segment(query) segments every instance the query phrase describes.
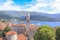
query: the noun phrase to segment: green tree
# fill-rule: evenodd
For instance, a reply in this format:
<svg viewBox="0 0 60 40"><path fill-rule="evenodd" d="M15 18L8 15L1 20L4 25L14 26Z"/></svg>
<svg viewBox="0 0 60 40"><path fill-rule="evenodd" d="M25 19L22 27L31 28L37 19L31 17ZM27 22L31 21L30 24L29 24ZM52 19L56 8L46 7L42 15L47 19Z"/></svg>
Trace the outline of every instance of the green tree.
<svg viewBox="0 0 60 40"><path fill-rule="evenodd" d="M2 30L0 30L0 39L2 36Z"/></svg>
<svg viewBox="0 0 60 40"><path fill-rule="evenodd" d="M3 37L5 37L6 36L4 31L2 30L0 30L0 38Z"/></svg>
<svg viewBox="0 0 60 40"><path fill-rule="evenodd" d="M8 28L10 27L7 27L3 30L0 30L0 38L3 37L7 36L4 34L12 29Z"/></svg>
<svg viewBox="0 0 60 40"><path fill-rule="evenodd" d="M56 40L60 40L60 28L59 26L56 30Z"/></svg>
<svg viewBox="0 0 60 40"><path fill-rule="evenodd" d="M8 27L7 27L2 31L5 32L9 32L11 29Z"/></svg>
<svg viewBox="0 0 60 40"><path fill-rule="evenodd" d="M45 26L41 26L36 32L34 36L34 40L55 40L55 33L53 29L49 26L47 25L43 25Z"/></svg>

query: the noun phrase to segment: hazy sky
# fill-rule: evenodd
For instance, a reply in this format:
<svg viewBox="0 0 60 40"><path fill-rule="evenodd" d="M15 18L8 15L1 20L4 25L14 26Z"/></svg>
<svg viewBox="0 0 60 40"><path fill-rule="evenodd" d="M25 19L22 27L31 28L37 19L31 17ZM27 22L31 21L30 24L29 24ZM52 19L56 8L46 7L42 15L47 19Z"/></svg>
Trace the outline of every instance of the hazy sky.
<svg viewBox="0 0 60 40"><path fill-rule="evenodd" d="M60 13L60 0L0 0L0 10L11 10L24 11L35 11L40 12L53 14L56 13Z"/></svg>

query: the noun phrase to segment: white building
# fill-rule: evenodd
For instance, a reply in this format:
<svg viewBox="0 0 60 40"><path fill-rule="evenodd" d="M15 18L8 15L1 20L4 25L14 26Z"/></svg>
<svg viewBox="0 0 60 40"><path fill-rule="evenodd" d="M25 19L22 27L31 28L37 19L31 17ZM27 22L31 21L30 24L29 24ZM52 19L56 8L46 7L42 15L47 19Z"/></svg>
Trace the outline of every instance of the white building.
<svg viewBox="0 0 60 40"><path fill-rule="evenodd" d="M6 36L7 40L17 40L17 33L13 31L10 31L6 33Z"/></svg>

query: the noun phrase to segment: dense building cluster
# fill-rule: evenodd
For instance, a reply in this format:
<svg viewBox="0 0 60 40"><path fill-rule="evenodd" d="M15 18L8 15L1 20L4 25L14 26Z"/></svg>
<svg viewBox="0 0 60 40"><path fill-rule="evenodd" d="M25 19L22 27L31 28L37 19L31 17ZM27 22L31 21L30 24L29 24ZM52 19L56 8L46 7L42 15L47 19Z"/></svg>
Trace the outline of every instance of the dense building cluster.
<svg viewBox="0 0 60 40"><path fill-rule="evenodd" d="M16 24L4 22L0 22L0 30L2 30L7 27L8 27L12 30L10 31L5 33L6 37L5 38L1 37L0 40L33 40L34 38L33 39L34 34L38 28L36 25L32 24L31 23L29 29L26 33L26 26L27 28L26 24ZM28 33L28 34L27 35L27 33Z"/></svg>

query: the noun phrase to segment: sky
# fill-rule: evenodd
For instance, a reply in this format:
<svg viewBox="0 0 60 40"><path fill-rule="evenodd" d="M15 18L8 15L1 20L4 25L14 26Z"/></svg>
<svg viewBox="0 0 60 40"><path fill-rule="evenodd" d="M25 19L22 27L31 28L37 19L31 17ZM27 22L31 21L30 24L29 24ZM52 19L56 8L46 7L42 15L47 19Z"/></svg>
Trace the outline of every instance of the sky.
<svg viewBox="0 0 60 40"><path fill-rule="evenodd" d="M45 13L52 14L60 13L60 0L0 0L0 10L10 10L23 11L32 11Z"/></svg>

